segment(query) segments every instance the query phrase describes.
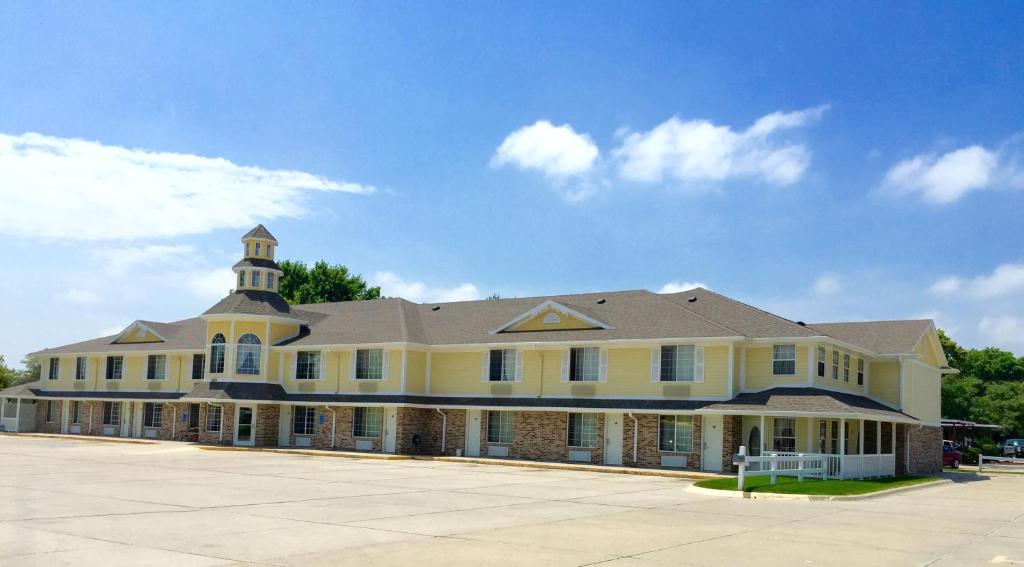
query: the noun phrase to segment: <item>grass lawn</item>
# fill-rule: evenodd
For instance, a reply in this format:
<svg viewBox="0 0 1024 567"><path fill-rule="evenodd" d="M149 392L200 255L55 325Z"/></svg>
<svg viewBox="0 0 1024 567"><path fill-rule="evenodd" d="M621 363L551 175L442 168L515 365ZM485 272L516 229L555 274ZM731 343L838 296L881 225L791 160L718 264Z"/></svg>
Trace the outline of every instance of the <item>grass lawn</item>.
<svg viewBox="0 0 1024 567"><path fill-rule="evenodd" d="M806 479L802 482L793 477L777 477L776 485L771 485L769 476L746 477L744 492L762 492L788 494L821 495L858 495L941 480L937 477L921 476L904 476L857 480L828 480ZM698 481L696 487L723 490L737 490L737 478L722 478Z"/></svg>

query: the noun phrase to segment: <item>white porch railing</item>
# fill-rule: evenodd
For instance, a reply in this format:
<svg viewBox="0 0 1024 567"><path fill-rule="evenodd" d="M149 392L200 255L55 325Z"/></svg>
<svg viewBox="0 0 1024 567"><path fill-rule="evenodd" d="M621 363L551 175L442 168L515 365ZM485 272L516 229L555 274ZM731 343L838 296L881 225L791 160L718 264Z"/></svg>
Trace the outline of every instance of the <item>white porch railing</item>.
<svg viewBox="0 0 1024 567"><path fill-rule="evenodd" d="M895 454L845 455L832 455L828 454L768 451L758 456L745 456L745 447L740 447L742 458L738 460L741 482L743 476L770 476L773 485L777 476L793 476L801 480L806 477L826 479L853 479L888 476L895 476Z"/></svg>

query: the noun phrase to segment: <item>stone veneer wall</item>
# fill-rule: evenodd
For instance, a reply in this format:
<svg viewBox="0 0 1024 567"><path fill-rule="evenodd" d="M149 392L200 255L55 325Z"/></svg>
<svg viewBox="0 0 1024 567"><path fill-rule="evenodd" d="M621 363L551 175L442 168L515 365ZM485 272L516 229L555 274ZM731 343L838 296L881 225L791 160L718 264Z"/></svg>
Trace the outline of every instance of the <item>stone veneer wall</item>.
<svg viewBox="0 0 1024 567"><path fill-rule="evenodd" d="M256 424L255 429L255 445L261 447L276 447L278 444L280 409L280 405L260 404L257 408Z"/></svg>
<svg viewBox="0 0 1024 567"><path fill-rule="evenodd" d="M296 437L310 437L312 448L321 449L332 449L331 443L332 429L335 425L335 415L325 407L321 406L315 406L314 429L314 435L298 436L294 434L292 423L288 425L290 446L296 446ZM336 426L334 444L333 448L338 450L355 451L357 438L353 436L354 408L349 406L332 406L332 410L336 413ZM373 443L372 452L379 452L383 449L381 436L357 439L370 439ZM384 411L381 407L381 418L384 419ZM383 425L380 429L383 433Z"/></svg>
<svg viewBox="0 0 1024 567"><path fill-rule="evenodd" d="M200 406L199 442L203 444L212 444L233 445L235 405L232 403L226 403L220 404L222 408L222 414L221 427L223 431L223 436L221 441L221 433L217 432L208 432L206 424L207 414L210 408L209 403L202 403Z"/></svg>
<svg viewBox="0 0 1024 567"><path fill-rule="evenodd" d="M903 426L907 433L907 444L909 448L909 459L906 470L908 474L934 474L942 472L942 433L941 428L932 426ZM906 446L901 449L901 454L905 454Z"/></svg>
<svg viewBox="0 0 1024 567"><path fill-rule="evenodd" d="M569 447L567 443L568 427L568 413L561 411L515 411L513 419L513 438L509 448L508 458L552 462L569 462L569 451L590 451L592 464L602 464L604 452L604 414L597 414L597 427L596 446L592 448L579 448ZM481 414L481 456L487 456L489 444L487 440L487 411ZM628 458L624 452L623 459Z"/></svg>

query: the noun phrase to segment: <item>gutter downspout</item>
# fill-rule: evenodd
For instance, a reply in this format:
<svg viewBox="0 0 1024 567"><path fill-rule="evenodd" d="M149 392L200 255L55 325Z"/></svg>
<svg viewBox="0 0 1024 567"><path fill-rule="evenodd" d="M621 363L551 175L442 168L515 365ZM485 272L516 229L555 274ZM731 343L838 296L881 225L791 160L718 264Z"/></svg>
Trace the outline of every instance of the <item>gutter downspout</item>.
<svg viewBox="0 0 1024 567"><path fill-rule="evenodd" d="M172 409L172 435L171 440L174 440L176 432L176 408L173 404L169 403L164 403ZM180 380L180 375L179 378Z"/></svg>
<svg viewBox="0 0 1024 567"><path fill-rule="evenodd" d="M95 401L90 404L90 409L89 424L87 432L91 435L93 422L94 409ZM19 407L20 405L20 399L19 401Z"/></svg>
<svg viewBox="0 0 1024 567"><path fill-rule="evenodd" d="M332 449L335 448L336 430L336 411L330 407L325 405L324 408L332 413L332 424L331 447Z"/></svg>
<svg viewBox="0 0 1024 567"><path fill-rule="evenodd" d="M221 419L220 421L219 436L218 442L221 443L223 442L223 438L224 422L225 417L223 413L223 405L219 403L207 402L208 406L213 406L217 407L220 411L220 415Z"/></svg>
<svg viewBox="0 0 1024 567"><path fill-rule="evenodd" d="M441 454L444 456L446 448L446 429L447 415L439 408L435 408L435 411L441 415L443 419L442 425L441 444Z"/></svg>
<svg viewBox="0 0 1024 567"><path fill-rule="evenodd" d="M632 461L635 465L637 462L638 438L638 419L634 416L632 412L627 412L627 416L633 420L633 440Z"/></svg>

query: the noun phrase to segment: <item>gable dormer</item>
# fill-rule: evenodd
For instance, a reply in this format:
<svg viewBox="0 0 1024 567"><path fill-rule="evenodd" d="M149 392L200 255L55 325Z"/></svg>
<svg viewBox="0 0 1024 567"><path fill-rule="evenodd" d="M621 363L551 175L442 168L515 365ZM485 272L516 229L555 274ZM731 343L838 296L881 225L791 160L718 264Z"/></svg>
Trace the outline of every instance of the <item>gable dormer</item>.
<svg viewBox="0 0 1024 567"><path fill-rule="evenodd" d="M576 309L552 300L547 300L490 332L494 334L505 333L567 330L580 330L613 329L609 325Z"/></svg>
<svg viewBox="0 0 1024 567"><path fill-rule="evenodd" d="M167 339L141 321L135 321L112 339L111 344L159 343L166 342Z"/></svg>

